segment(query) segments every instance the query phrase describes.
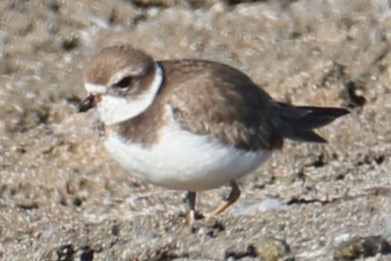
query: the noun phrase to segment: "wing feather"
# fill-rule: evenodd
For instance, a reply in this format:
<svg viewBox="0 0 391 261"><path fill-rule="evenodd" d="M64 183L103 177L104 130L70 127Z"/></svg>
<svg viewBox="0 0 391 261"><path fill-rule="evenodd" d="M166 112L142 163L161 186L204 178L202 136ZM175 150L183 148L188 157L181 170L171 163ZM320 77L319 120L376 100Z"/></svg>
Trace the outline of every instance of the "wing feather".
<svg viewBox="0 0 391 261"><path fill-rule="evenodd" d="M182 75L175 75L175 70L179 64L171 63L162 63L169 76L166 80L166 85L170 86L173 95L167 95L167 102L171 107L175 120L185 129L198 135L208 135L227 145L249 150L273 149L282 147L282 137L276 131L270 119L271 115L270 107L271 98L257 86L245 75L239 71L228 66L205 61L188 61L180 65ZM186 65L191 65L187 72ZM173 81L175 76L175 86Z"/></svg>

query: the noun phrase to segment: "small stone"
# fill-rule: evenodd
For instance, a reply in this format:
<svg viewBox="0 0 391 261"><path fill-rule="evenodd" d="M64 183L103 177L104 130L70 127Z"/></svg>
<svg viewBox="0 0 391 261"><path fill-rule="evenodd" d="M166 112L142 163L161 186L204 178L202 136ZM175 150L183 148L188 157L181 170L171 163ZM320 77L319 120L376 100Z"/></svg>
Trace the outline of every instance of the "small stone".
<svg viewBox="0 0 391 261"><path fill-rule="evenodd" d="M256 242L252 245L257 256L263 258L261 259L267 261L288 260L294 260L292 259L294 258L289 256L291 252L290 249L289 245L283 240L270 237L271 238L267 238L261 239Z"/></svg>
<svg viewBox="0 0 391 261"><path fill-rule="evenodd" d="M270 237L260 239L252 244L251 244L246 247L240 245L236 245L227 250L226 249L225 259L241 260L244 258L251 258L260 257L264 261L278 261L282 260L287 261L291 261L295 259L290 255L291 251L288 245L285 241Z"/></svg>
<svg viewBox="0 0 391 261"><path fill-rule="evenodd" d="M334 252L334 260L342 261L347 260L354 260L361 257L369 257L374 256L379 253L391 253L391 246L386 239L381 236L368 236L366 237L362 237L354 238L342 243Z"/></svg>

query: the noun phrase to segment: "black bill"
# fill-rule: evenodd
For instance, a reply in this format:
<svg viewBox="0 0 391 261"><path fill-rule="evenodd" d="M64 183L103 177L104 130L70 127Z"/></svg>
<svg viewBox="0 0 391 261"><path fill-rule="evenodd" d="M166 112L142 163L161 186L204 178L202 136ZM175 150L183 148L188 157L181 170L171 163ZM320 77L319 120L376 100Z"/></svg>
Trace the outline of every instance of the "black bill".
<svg viewBox="0 0 391 261"><path fill-rule="evenodd" d="M78 113L82 113L86 112L92 108L95 107L95 95L89 95L88 97L81 102L77 108L77 111Z"/></svg>

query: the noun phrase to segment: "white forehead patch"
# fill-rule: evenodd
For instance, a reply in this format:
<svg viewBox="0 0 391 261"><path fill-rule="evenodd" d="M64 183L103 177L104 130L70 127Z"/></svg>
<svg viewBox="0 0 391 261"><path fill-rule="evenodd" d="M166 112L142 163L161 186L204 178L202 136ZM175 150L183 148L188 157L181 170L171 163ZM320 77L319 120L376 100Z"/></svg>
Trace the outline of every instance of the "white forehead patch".
<svg viewBox="0 0 391 261"><path fill-rule="evenodd" d="M93 93L95 94L100 93L98 94L105 93L107 91L107 87L103 85L94 84L92 83L86 82L84 86L86 90L89 93Z"/></svg>
<svg viewBox="0 0 391 261"><path fill-rule="evenodd" d="M141 95L126 97L127 98L111 95L102 95L99 103L97 108L98 114L101 120L107 125L114 124L133 118L145 111L153 102L159 90L163 80L163 72L159 65L155 63L155 74L154 79L152 83Z"/></svg>

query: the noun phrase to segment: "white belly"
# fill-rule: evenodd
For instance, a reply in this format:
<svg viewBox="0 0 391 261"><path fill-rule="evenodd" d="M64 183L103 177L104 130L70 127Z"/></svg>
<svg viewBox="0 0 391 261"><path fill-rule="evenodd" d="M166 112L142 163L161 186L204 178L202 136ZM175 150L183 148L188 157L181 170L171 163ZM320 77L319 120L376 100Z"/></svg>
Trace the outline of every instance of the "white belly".
<svg viewBox="0 0 391 261"><path fill-rule="evenodd" d="M135 176L146 182L172 189L192 191L197 191L211 189L215 188L237 179L251 172L261 165L271 155L271 151L265 150L250 152L222 144L205 136L196 135L176 127L166 128L166 131L162 135L159 143L151 147L147 148L139 144L127 143L119 136L114 134L108 136L105 142L106 149L121 166Z"/></svg>

